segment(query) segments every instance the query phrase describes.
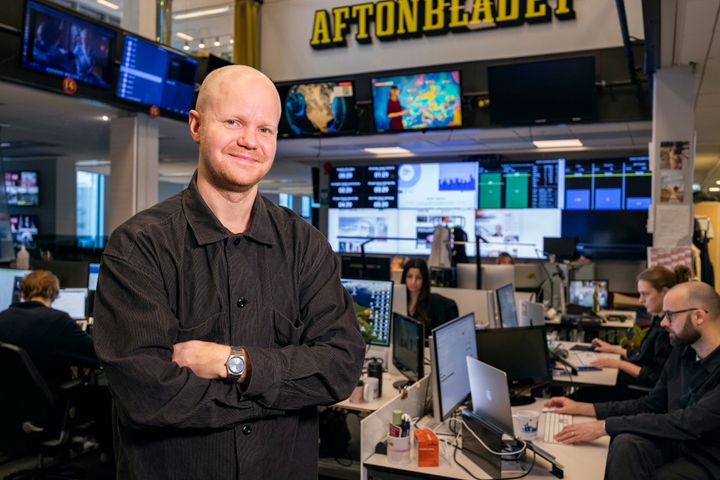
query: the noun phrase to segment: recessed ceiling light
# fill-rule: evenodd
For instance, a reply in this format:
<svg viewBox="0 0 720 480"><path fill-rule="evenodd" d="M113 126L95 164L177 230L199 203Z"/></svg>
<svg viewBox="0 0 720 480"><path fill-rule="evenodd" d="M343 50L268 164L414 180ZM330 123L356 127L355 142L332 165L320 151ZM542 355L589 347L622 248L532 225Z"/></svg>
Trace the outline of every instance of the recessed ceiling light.
<svg viewBox="0 0 720 480"><path fill-rule="evenodd" d="M185 19L196 18L205 16L216 15L229 12L230 8L229 4L224 6L220 7L209 8L183 12L172 15L173 20L180 20Z"/></svg>
<svg viewBox="0 0 720 480"><path fill-rule="evenodd" d="M713 192L720 192L720 187L712 187L708 188L708 191Z"/></svg>
<svg viewBox="0 0 720 480"><path fill-rule="evenodd" d="M120 8L119 5L113 3L107 0L96 0L98 4L102 5L113 10L117 10Z"/></svg>
<svg viewBox="0 0 720 480"><path fill-rule="evenodd" d="M216 37L216 39L213 44L215 47L219 47L221 44L219 40L219 37Z"/></svg>
<svg viewBox="0 0 720 480"><path fill-rule="evenodd" d="M364 150L369 153L376 155L409 155L413 153L411 151L401 147L378 147L376 148L365 148Z"/></svg>
<svg viewBox="0 0 720 480"><path fill-rule="evenodd" d="M194 39L195 38L190 35L186 34L182 32L176 32L176 36L181 39L184 40L189 41L193 41Z"/></svg>
<svg viewBox="0 0 720 480"><path fill-rule="evenodd" d="M234 44L234 39L232 38L230 38L229 41L230 44Z"/></svg>
<svg viewBox="0 0 720 480"><path fill-rule="evenodd" d="M539 140L531 142L539 149L560 148L574 148L583 146L582 142L578 139L564 139L560 140Z"/></svg>
<svg viewBox="0 0 720 480"><path fill-rule="evenodd" d="M102 114L101 119L106 122L110 120L110 117L107 115L103 115Z"/></svg>

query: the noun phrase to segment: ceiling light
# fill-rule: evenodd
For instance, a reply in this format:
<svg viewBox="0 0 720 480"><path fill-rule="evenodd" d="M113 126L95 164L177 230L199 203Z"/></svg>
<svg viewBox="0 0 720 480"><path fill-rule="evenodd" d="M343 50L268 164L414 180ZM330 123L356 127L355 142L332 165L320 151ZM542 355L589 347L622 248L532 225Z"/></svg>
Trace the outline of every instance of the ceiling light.
<svg viewBox="0 0 720 480"><path fill-rule="evenodd" d="M376 148L365 148L364 150L369 153L376 155L405 155L412 154L411 151L401 147L378 147Z"/></svg>
<svg viewBox="0 0 720 480"><path fill-rule="evenodd" d="M718 185L720 185L720 180L716 180L716 182L714 182Z"/></svg>
<svg viewBox="0 0 720 480"><path fill-rule="evenodd" d="M0 144L0 148L4 148L12 146L10 142L3 142L1 143Z"/></svg>
<svg viewBox="0 0 720 480"><path fill-rule="evenodd" d="M186 41L183 47L183 50L188 51L190 50L190 46L187 41Z"/></svg>
<svg viewBox="0 0 720 480"><path fill-rule="evenodd" d="M117 10L120 8L119 5L113 3L107 0L96 0L98 4L102 5L113 10Z"/></svg>
<svg viewBox="0 0 720 480"><path fill-rule="evenodd" d="M539 149L560 148L566 148L581 147L583 146L582 142L578 139L563 139L561 140L539 140L531 142Z"/></svg>
<svg viewBox="0 0 720 480"><path fill-rule="evenodd" d="M224 6L202 9L191 11L187 11L175 14L171 17L175 20L179 20L195 18L206 16L215 15L226 13L230 10L229 4Z"/></svg>
<svg viewBox="0 0 720 480"><path fill-rule="evenodd" d="M708 188L708 191L711 192L720 192L720 187L712 187Z"/></svg>
<svg viewBox="0 0 720 480"><path fill-rule="evenodd" d="M193 41L194 39L195 38L190 35L186 34L182 32L176 32L176 36L181 39L187 41Z"/></svg>
<svg viewBox="0 0 720 480"><path fill-rule="evenodd" d="M213 44L215 47L219 47L221 44L219 40L219 37L216 37L216 39Z"/></svg>
<svg viewBox="0 0 720 480"><path fill-rule="evenodd" d="M110 120L110 117L107 115L103 115L102 114L101 119L106 122Z"/></svg>
<svg viewBox="0 0 720 480"><path fill-rule="evenodd" d="M234 39L232 38L230 38L229 41L230 44L234 44Z"/></svg>
<svg viewBox="0 0 720 480"><path fill-rule="evenodd" d="M206 48L205 47L204 39L202 39L198 45L198 48L202 49Z"/></svg>

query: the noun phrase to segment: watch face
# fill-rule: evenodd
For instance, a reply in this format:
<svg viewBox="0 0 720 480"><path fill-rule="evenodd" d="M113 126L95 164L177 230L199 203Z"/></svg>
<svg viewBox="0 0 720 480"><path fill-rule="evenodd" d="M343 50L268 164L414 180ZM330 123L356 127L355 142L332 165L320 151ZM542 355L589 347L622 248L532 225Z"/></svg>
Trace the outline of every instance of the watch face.
<svg viewBox="0 0 720 480"><path fill-rule="evenodd" d="M243 373L245 362L243 358L239 356L233 356L228 360L227 365L228 371L232 374L239 375Z"/></svg>

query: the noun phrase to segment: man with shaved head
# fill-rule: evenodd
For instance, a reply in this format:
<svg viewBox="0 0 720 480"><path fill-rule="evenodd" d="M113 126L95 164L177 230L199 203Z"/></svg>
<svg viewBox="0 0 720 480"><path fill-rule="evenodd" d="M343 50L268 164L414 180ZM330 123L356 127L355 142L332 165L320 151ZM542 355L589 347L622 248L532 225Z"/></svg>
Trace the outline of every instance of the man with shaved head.
<svg viewBox="0 0 720 480"><path fill-rule="evenodd" d="M656 385L648 395L636 400L592 404L573 401L564 397L552 399L545 404L560 413L594 416L600 421L569 425L556 435L556 440L569 444L588 441L607 435L612 437L605 473L606 479L688 479L699 480L720 478L720 297L709 285L699 282L681 283L669 290L663 301L664 314L661 324L668 332L673 350Z"/></svg>
<svg viewBox="0 0 720 480"><path fill-rule="evenodd" d="M279 96L272 82L259 71L243 66L228 66L210 73L201 87L196 107L189 115L190 134L199 147L198 168L187 189L128 220L113 233L104 252L95 306L95 346L106 371L114 403L117 479L206 479L317 478L318 434L317 406L332 404L347 397L359 378L365 350L350 298L340 284L338 260L323 236L292 211L276 206L258 194L258 184L272 166L281 111Z"/></svg>

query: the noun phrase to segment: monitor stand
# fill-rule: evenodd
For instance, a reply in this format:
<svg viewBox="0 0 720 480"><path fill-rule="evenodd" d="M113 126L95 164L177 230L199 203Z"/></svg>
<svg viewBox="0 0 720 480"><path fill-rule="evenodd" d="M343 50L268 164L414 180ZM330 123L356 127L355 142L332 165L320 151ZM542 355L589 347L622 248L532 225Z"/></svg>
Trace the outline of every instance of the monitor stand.
<svg viewBox="0 0 720 480"><path fill-rule="evenodd" d="M510 391L510 400L511 406L520 406L529 405L535 402L535 398L531 395L523 395L518 392L514 392Z"/></svg>

